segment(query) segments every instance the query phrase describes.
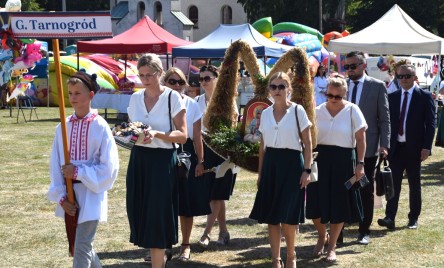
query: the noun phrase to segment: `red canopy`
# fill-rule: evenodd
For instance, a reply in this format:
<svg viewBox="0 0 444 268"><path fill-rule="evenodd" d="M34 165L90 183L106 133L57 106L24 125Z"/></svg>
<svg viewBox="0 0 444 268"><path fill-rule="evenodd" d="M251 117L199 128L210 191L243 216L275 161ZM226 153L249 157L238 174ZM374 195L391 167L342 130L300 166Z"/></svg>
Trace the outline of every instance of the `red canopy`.
<svg viewBox="0 0 444 268"><path fill-rule="evenodd" d="M94 41L81 41L77 42L77 52L84 52L95 53L116 54L150 53L162 54L171 53L173 47L191 44L191 42L181 39L168 32L154 22L146 15L140 21L128 30L112 38Z"/></svg>

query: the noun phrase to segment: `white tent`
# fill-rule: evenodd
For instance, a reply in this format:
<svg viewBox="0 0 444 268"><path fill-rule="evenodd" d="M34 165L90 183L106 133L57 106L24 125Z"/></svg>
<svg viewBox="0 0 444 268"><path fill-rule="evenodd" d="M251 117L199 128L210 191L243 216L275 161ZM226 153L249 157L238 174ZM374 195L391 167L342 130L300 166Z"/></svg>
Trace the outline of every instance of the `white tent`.
<svg viewBox="0 0 444 268"><path fill-rule="evenodd" d="M372 54L393 54L397 55L424 54L444 54L444 39L429 32L418 24L397 5L395 4L391 9L378 20L371 25L360 31L343 38L333 40L329 42L328 50L340 53L347 53L351 51L361 51Z"/></svg>

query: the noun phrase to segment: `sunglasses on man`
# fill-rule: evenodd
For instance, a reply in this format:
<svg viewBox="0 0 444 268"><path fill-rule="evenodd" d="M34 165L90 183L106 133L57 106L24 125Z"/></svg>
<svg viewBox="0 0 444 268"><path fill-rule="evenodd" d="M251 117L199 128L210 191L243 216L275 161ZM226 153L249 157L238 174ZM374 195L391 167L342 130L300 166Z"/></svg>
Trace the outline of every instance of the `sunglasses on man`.
<svg viewBox="0 0 444 268"><path fill-rule="evenodd" d="M356 64L345 64L344 67L345 70L350 70L348 69L354 70L359 66L363 64L364 63L360 63Z"/></svg>
<svg viewBox="0 0 444 268"><path fill-rule="evenodd" d="M397 77L395 78L400 79L405 79L403 78L408 79L409 79L413 77L413 75L409 74L399 74L395 76Z"/></svg>
<svg viewBox="0 0 444 268"><path fill-rule="evenodd" d="M168 79L168 81L167 81L170 85L174 85L179 84L181 86L185 85L185 81L181 79L178 80L174 79Z"/></svg>
<svg viewBox="0 0 444 268"><path fill-rule="evenodd" d="M270 86L269 84L269 89L273 91L277 89L280 90L284 90L288 87L286 85L282 84L277 85L271 84Z"/></svg>
<svg viewBox="0 0 444 268"><path fill-rule="evenodd" d="M199 77L199 82L204 82L202 81L208 82L212 81L211 80L215 78L215 77L206 76L204 77Z"/></svg>
<svg viewBox="0 0 444 268"><path fill-rule="evenodd" d="M329 93L325 95L328 97L326 98L331 99L339 100L343 99L343 97L339 95L334 95Z"/></svg>

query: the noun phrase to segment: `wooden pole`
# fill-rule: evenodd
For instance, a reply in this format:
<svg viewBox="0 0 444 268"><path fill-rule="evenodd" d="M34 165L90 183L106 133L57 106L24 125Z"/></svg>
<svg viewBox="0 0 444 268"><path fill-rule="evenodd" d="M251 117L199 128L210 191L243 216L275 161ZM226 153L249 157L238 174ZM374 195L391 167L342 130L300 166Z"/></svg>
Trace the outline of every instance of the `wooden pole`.
<svg viewBox="0 0 444 268"><path fill-rule="evenodd" d="M59 41L58 39L53 39L52 41L54 56L54 60L56 79L58 94L58 98L60 119L62 134L64 152L64 156L65 164L66 165L70 164L70 156L69 152L67 131L64 99L64 95L62 79L60 58ZM65 178L67 193L68 201L72 204L76 203L75 202L73 190L72 180Z"/></svg>

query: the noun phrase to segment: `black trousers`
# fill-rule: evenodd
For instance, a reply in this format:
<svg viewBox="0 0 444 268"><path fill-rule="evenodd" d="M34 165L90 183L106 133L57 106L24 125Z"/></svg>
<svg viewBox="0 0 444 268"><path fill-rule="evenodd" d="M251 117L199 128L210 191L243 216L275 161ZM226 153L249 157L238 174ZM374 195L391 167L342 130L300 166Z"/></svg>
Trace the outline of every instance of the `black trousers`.
<svg viewBox="0 0 444 268"><path fill-rule="evenodd" d="M370 226L373 220L374 208L374 182L375 166L377 162L378 156L363 159L365 162L364 170L365 174L368 179L370 183L365 187L360 189L361 198L363 209L363 220L359 224L359 233L362 234L366 234L366 235L370 234Z"/></svg>
<svg viewBox="0 0 444 268"><path fill-rule="evenodd" d="M422 202L421 191L421 183L420 179L421 171L421 165L420 156L418 155L416 160L412 159L413 157L407 154L405 143L398 143L394 154L389 164L392 171L392 174L395 192L394 197L387 202L386 211L386 216L394 221L397 213L404 170L407 170L407 175L409 187L409 199L410 211L408 215L408 220L417 220L420 214Z"/></svg>

